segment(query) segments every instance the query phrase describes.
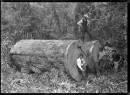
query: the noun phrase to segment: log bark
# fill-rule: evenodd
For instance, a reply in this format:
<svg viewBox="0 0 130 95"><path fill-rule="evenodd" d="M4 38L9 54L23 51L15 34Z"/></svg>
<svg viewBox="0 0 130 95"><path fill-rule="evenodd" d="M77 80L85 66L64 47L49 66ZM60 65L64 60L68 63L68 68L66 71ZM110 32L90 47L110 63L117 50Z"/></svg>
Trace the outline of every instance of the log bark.
<svg viewBox="0 0 130 95"><path fill-rule="evenodd" d="M63 65L68 73L69 73L71 77L77 81L80 81L82 77L82 75L78 70L77 66L76 61L80 54L83 54L83 58L84 58L86 63L84 64L83 68L86 69L86 65L87 66L94 71L95 68L98 68L97 64L98 60L98 56L100 45L101 44L97 41L88 42L84 42L77 40L21 40L12 47L10 52L11 56L12 62L15 66L17 68L24 71L30 71L39 72L49 70L54 66L56 66ZM92 45L94 45L92 52L90 52L90 47L91 49ZM82 48L79 48L80 47Z"/></svg>
<svg viewBox="0 0 130 95"><path fill-rule="evenodd" d="M11 54L14 61L14 63L19 69L20 67L20 72L23 68L24 70L24 71L29 70L36 71L34 72L39 72L43 70L47 69L49 70L52 66L51 62L54 65L58 64L58 62L63 64L64 65L66 70L72 77L73 78L78 81L82 78L82 76L78 71L76 65L76 60L81 52L77 47L77 46L81 46L83 44L80 41L76 40L21 40L12 47L10 53ZM25 69L26 67L26 70Z"/></svg>

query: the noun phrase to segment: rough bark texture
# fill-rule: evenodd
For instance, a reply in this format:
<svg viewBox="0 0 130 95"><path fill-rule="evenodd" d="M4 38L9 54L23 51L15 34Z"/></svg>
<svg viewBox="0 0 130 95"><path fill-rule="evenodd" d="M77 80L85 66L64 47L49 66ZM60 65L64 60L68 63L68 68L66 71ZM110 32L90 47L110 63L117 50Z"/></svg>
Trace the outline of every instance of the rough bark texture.
<svg viewBox="0 0 130 95"><path fill-rule="evenodd" d="M23 71L27 71L31 70L35 72L38 72L46 70L50 70L52 66L58 66L62 64L65 68L68 73L72 76L72 78L78 81L80 81L82 77L81 73L79 73L79 72L76 65L76 61L79 56L82 52L83 56L84 60L85 58L86 63L83 68L86 69L86 66L93 70L96 66L97 67L95 63L97 62L98 58L98 53L100 45L101 44L97 41L87 42L83 43L82 41L74 40L21 40L12 47L10 53L12 56L12 61L15 66L20 69L20 72L23 68ZM92 45L95 45L91 53L90 51L90 47L91 49ZM80 45L81 49L78 48Z"/></svg>
<svg viewBox="0 0 130 95"><path fill-rule="evenodd" d="M36 72L39 72L39 69L44 71L46 69L50 69L52 64L48 64L51 63L56 63L52 65L54 65L60 63L64 63L64 65L66 69L75 80L79 81L81 78L81 76L78 71L76 65L76 60L79 55L80 51L77 48L77 44L78 46L80 42L75 40L21 40L13 46L10 52L13 56L12 56L15 61L15 65L16 65L21 68L24 68L24 72L26 67L26 69L30 69Z"/></svg>

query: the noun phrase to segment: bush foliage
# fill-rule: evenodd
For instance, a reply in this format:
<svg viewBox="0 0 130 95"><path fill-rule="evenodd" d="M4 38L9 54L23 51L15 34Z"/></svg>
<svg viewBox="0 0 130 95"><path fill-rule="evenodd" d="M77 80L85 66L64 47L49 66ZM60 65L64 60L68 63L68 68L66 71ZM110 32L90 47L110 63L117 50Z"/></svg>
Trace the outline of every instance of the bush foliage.
<svg viewBox="0 0 130 95"><path fill-rule="evenodd" d="M124 2L121 3L117 2L116 3L110 2L112 3L106 2L93 2L87 3L89 2L81 3L36 3L30 3L16 2L12 3L6 2L2 2L1 7L2 12L1 16L2 20L1 22L2 38L8 37L8 39L14 42L14 43L22 39L58 39L72 35L74 35L74 39L79 39L80 34L81 34L78 30L77 22L82 18L85 13L88 13L90 18L90 22L88 30L93 38L93 39L97 39L102 41L103 42L109 41L116 47L120 46L120 48L125 46L126 48L127 36L127 31L126 33L127 25L127 4ZM71 36L70 39L72 39Z"/></svg>

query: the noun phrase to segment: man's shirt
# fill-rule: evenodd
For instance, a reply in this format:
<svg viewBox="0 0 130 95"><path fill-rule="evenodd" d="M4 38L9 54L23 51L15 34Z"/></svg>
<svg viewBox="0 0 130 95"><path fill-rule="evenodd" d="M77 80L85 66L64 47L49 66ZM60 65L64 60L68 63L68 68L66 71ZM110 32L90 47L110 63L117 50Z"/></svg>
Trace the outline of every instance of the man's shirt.
<svg viewBox="0 0 130 95"><path fill-rule="evenodd" d="M83 71L84 71L82 67L80 66L84 66L83 65L85 62L86 61L82 58L83 59L79 58L77 60L77 66Z"/></svg>
<svg viewBox="0 0 130 95"><path fill-rule="evenodd" d="M90 51L91 53L94 47L94 45L92 45L90 49Z"/></svg>

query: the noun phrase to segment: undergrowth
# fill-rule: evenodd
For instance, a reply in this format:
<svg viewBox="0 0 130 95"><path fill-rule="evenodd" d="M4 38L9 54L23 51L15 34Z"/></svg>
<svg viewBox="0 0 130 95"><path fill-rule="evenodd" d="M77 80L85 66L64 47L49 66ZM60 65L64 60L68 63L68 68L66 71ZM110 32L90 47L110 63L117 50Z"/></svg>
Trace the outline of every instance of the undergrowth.
<svg viewBox="0 0 130 95"><path fill-rule="evenodd" d="M74 81L64 70L53 67L50 71L45 72L41 74L36 74L38 73L32 74L27 74L18 72L8 66L8 60L9 54L7 50L9 49L2 44L3 45L1 49L5 52L2 52L1 55L1 92L4 93L127 93L127 71L124 69L117 73L108 73L106 72L99 77L94 76L96 75L90 74L89 74L87 78L82 80L79 82Z"/></svg>
<svg viewBox="0 0 130 95"><path fill-rule="evenodd" d="M30 75L23 73L16 72L12 73L14 71L10 68L9 67L6 71L2 71L1 76L1 92L4 93L127 93L127 75L126 71L122 71L116 74L109 75L105 76L106 75L102 75L99 77L95 77L94 75L90 74L87 79L80 81L82 82L77 82L70 78L67 74L63 72L58 70L59 69L52 68L51 71L43 73L44 74L34 74Z"/></svg>

